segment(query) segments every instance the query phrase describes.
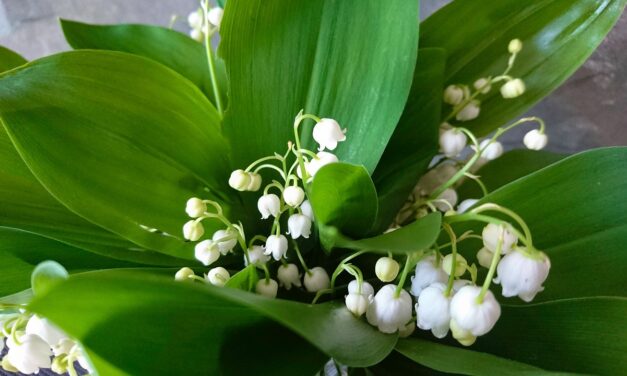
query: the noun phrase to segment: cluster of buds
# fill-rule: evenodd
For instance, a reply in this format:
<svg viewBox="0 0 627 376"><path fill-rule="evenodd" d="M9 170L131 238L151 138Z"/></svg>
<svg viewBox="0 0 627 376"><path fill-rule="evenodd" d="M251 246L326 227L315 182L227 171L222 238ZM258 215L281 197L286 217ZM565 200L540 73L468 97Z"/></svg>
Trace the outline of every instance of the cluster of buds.
<svg viewBox="0 0 627 376"><path fill-rule="evenodd" d="M1 322L2 328L2 336L6 338L6 345L9 349L1 362L2 368L9 372L18 372L29 375L38 373L42 369L49 369L58 375L68 373L76 375L76 361L86 372L93 373L92 368L82 347L61 330L46 319L26 312L4 315ZM0 346L4 346L4 342L0 340Z"/></svg>
<svg viewBox="0 0 627 376"><path fill-rule="evenodd" d="M322 167L328 164L338 162L338 158L329 151L335 150L338 144L346 139L345 132L335 120L302 113L297 114L294 124L295 143L289 142L285 155L276 154L258 159L246 168L233 171L229 179L229 184L234 190L252 192L263 191L257 202L257 207L262 220L272 220L270 235L256 235L247 243L243 226L231 222L225 217L219 204L213 201L196 198L189 199L186 206L186 212L192 219L183 226L184 239L198 242L195 247L195 258L206 266L216 263L220 257L234 251L238 243L244 254L245 266L252 264L265 272L265 277L257 282L256 292L264 296L276 297L279 285L287 290L304 287L307 292L317 292L328 288L330 281L328 274L322 267L309 268L302 257L297 240L310 238L314 218L311 203L306 198L305 187ZM196 276L191 268L180 269L174 279L207 281L213 285L224 286L231 276L224 267L214 267L204 277ZM314 120L313 139L319 144L318 153L300 147L299 125L306 119ZM216 231L209 239L201 240L204 235L202 220L215 219L225 224L227 228ZM263 187L262 169L278 174L279 180L273 180ZM299 265L287 262L290 243L304 273L300 272ZM268 265L271 261L280 262L276 272L278 282L271 277ZM288 231L281 231L286 222Z"/></svg>
<svg viewBox="0 0 627 376"><path fill-rule="evenodd" d="M201 7L189 14L187 18L188 25L191 29L190 34L189 32L191 38L197 41L203 41L206 36L211 36L220 26L224 11L221 7L215 7L209 8L207 0L201 2Z"/></svg>

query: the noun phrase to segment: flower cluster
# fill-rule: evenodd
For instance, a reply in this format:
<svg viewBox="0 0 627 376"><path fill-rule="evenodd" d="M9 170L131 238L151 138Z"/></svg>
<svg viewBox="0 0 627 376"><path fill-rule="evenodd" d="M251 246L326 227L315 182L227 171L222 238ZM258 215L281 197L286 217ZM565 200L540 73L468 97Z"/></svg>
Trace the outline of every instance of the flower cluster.
<svg viewBox="0 0 627 376"><path fill-rule="evenodd" d="M187 18L188 24L191 29L190 34L191 38L198 41L204 41L206 37L210 37L219 29L224 11L222 8L218 7L209 8L207 0L201 2L201 7L189 14Z"/></svg>
<svg viewBox="0 0 627 376"><path fill-rule="evenodd" d="M20 372L24 374L36 374L41 369L48 368L59 375L67 372L71 375L76 375L75 362L82 368L92 374L92 368L82 347L61 330L44 318L27 313L4 314L0 322L2 329L2 336L6 338L6 344L8 351L1 363L3 369L10 372ZM4 346L4 342L0 341L0 346Z"/></svg>
<svg viewBox="0 0 627 376"><path fill-rule="evenodd" d="M308 268L303 258L297 240L309 238L312 232L313 214L310 202L306 199L305 186L324 165L338 162L338 158L327 150L334 151L339 142L346 140L345 132L334 119L321 118L300 112L294 122L295 143L289 142L284 155L277 154L261 158L245 168L233 171L229 179L229 185L235 190L252 192L263 191L257 202L257 207L262 220L273 220L269 235L254 235L247 244L243 225L233 223L225 217L219 204L213 201L196 198L189 199L186 206L186 212L192 219L183 225L183 234L186 240L199 241L205 235L202 221L210 219L221 221L227 227L213 233L211 238L198 242L195 247L195 258L206 266L214 264L222 256L233 252L238 243L244 254L244 265L252 264L264 271L265 277L256 284L256 292L269 297L277 296L279 285L287 290L293 287L303 287L310 292L317 292L328 288L330 280L326 270L321 267ZM230 274L224 267L214 267L203 278L198 276L189 268L182 268L174 277L178 280L207 280L213 285L224 286L230 278ZM314 120L313 139L319 144L318 153L300 147L299 126L307 119ZM279 175L280 180L273 180L263 187L262 169ZM299 266L287 262L290 242L304 272L300 272ZM278 281L272 278L268 264L271 260L282 264L275 270ZM287 231L281 230L286 223Z"/></svg>

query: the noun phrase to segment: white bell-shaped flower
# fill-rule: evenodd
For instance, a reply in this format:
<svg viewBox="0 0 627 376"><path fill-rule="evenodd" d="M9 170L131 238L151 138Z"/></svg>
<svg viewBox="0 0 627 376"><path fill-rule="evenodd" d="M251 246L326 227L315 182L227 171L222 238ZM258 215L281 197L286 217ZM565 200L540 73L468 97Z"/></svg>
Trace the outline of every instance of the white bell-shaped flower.
<svg viewBox="0 0 627 376"><path fill-rule="evenodd" d="M481 142L479 146L480 150L482 150L481 157L482 158L489 161L499 158L503 154L504 150L503 146L500 142L496 141L491 141L491 139L486 139ZM473 145L473 150L477 151L476 149Z"/></svg>
<svg viewBox="0 0 627 376"><path fill-rule="evenodd" d="M309 273L305 273L304 278L304 283L305 287L308 292L317 292L321 290L329 288L330 284L330 279L328 274L324 268L320 267L314 267L309 270Z"/></svg>
<svg viewBox="0 0 627 376"><path fill-rule="evenodd" d="M510 41L508 45L508 51L512 54L518 53L522 50L523 44L521 40L519 39L514 39Z"/></svg>
<svg viewBox="0 0 627 376"><path fill-rule="evenodd" d="M200 242L195 246L194 253L196 259L206 266L210 265L219 259L220 255L219 246L212 240L208 239Z"/></svg>
<svg viewBox="0 0 627 376"><path fill-rule="evenodd" d="M394 280L397 276L399 272L400 268L399 263L392 258L388 257L382 257L377 260L375 267L375 273L378 278L383 282L390 282Z"/></svg>
<svg viewBox="0 0 627 376"><path fill-rule="evenodd" d="M453 188L448 188L441 193L433 204L439 211L446 212L453 209L457 203L458 199L457 193Z"/></svg>
<svg viewBox="0 0 627 376"><path fill-rule="evenodd" d="M278 196L274 194L265 194L258 199L257 207L262 216L262 219L266 219L270 217L270 216L277 217L280 211L280 200Z"/></svg>
<svg viewBox="0 0 627 376"><path fill-rule="evenodd" d="M501 254L505 254L511 251L516 244L518 240L517 235L504 226L491 223L484 227L482 233L482 237L484 246L491 252L495 252L497 248L499 237L503 236L503 238L501 250Z"/></svg>
<svg viewBox="0 0 627 376"><path fill-rule="evenodd" d="M207 18L208 22L217 27L220 27L221 22L224 12L223 8L218 7L214 7L207 12Z"/></svg>
<svg viewBox="0 0 627 376"><path fill-rule="evenodd" d="M315 176L319 169L326 165L333 163L337 163L339 161L337 157L333 154L328 152L321 151L316 154L316 158L312 158L306 165L306 170L310 177Z"/></svg>
<svg viewBox="0 0 627 376"><path fill-rule="evenodd" d="M267 255L271 254L274 259L278 261L283 257L285 257L288 249L288 245L287 238L282 235L270 235L267 239L264 253Z"/></svg>
<svg viewBox="0 0 627 376"><path fill-rule="evenodd" d="M482 247L477 253L476 257L478 262L482 267L489 268L492 262L493 256L494 258L494 253L485 247Z"/></svg>
<svg viewBox="0 0 627 376"><path fill-rule="evenodd" d="M302 214L310 218L311 221L315 220L314 219L314 215L313 210L311 204L309 200L304 200L301 205L300 207Z"/></svg>
<svg viewBox="0 0 627 376"><path fill-rule="evenodd" d="M239 169L232 172L229 179L229 186L236 190L241 191L245 191L248 187L251 182L251 175L243 170Z"/></svg>
<svg viewBox="0 0 627 376"><path fill-rule="evenodd" d="M508 99L515 98L521 95L525 92L526 88L524 83L521 79L517 78L509 81L504 84L500 89L501 94L504 98Z"/></svg>
<svg viewBox="0 0 627 376"><path fill-rule="evenodd" d="M289 263L291 264L285 264L280 266L277 271L277 277L279 281L281 286L288 290L292 289L292 285L299 287L301 286L300 278L300 274L298 268L295 264Z"/></svg>
<svg viewBox="0 0 627 376"><path fill-rule="evenodd" d="M273 279L267 279L263 278L265 279L261 279L257 282L255 290L257 294L259 294L269 298L274 298L277 296L278 288L278 283Z"/></svg>
<svg viewBox="0 0 627 376"><path fill-rule="evenodd" d="M186 214L192 218L197 218L203 215L207 210L207 206L201 199L193 197L189 199L186 204Z"/></svg>
<svg viewBox="0 0 627 376"><path fill-rule="evenodd" d="M527 132L523 139L523 142L526 147L531 150L540 150L547 146L548 140L548 136L536 129Z"/></svg>
<svg viewBox="0 0 627 376"><path fill-rule="evenodd" d="M455 259L455 277L460 277L465 273L467 265L468 265L466 260L461 254L456 254ZM453 254L448 254L443 258L442 263L442 268L446 274L450 276L453 266Z"/></svg>
<svg viewBox="0 0 627 376"><path fill-rule="evenodd" d="M412 300L410 295L403 289L398 297L395 296L396 285L389 284L384 286L378 291L369 305L366 314L367 321L372 325L377 327L382 333L393 333L400 330L405 329L406 325L412 318Z"/></svg>
<svg viewBox="0 0 627 376"><path fill-rule="evenodd" d="M29 320L26 326L25 331L26 334L36 334L45 341L52 347L56 346L61 340L68 337L63 331L50 322L45 318L40 317L34 314Z"/></svg>
<svg viewBox="0 0 627 376"><path fill-rule="evenodd" d="M204 35L201 29L200 28L198 29L193 29L189 32L189 36L193 39L199 42L200 42L204 39Z"/></svg>
<svg viewBox="0 0 627 376"><path fill-rule="evenodd" d="M480 200L474 199L467 199L463 201L457 206L457 211L460 215L461 214L465 212L477 203Z"/></svg>
<svg viewBox="0 0 627 376"><path fill-rule="evenodd" d="M469 331L474 336L480 336L489 332L500 317L501 309L499 304L490 290L487 291L481 303L477 299L481 292L481 288L476 286L463 286L453 297L450 304L450 309L451 319L454 320L461 329Z"/></svg>
<svg viewBox="0 0 627 376"><path fill-rule="evenodd" d="M263 268L263 266L271 259L270 255L265 254L265 249L263 246L255 245L248 249L248 257L250 261L250 264L254 265L258 268ZM244 261L246 266L248 266L249 262L244 256Z"/></svg>
<svg viewBox="0 0 627 376"><path fill-rule="evenodd" d="M204 228L201 223L195 220L190 220L184 224L183 229L183 235L185 239L192 241L196 241L200 239L204 234Z"/></svg>
<svg viewBox="0 0 627 376"><path fill-rule="evenodd" d="M460 154L462 150L466 147L467 141L467 137L465 133L456 128L451 128L440 133L439 139L440 151L446 156L450 158L454 157Z"/></svg>
<svg viewBox="0 0 627 376"><path fill-rule="evenodd" d="M483 94L487 94L491 89L491 84L489 79L485 78L480 78L473 83L474 88L478 91Z"/></svg>
<svg viewBox="0 0 627 376"><path fill-rule="evenodd" d="M339 124L335 119L323 118L313 127L313 138L319 145L318 151L322 151L325 149L333 150L337 147L337 143L347 140L345 135L346 129L342 130Z"/></svg>
<svg viewBox="0 0 627 376"><path fill-rule="evenodd" d="M234 248L237 243L238 234L235 229L231 228L232 229L220 230L217 231L213 234L212 239L216 245L217 244L219 251L223 256L230 252Z"/></svg>
<svg viewBox="0 0 627 376"><path fill-rule="evenodd" d="M361 288L361 290L357 280L352 280L348 285L347 289L349 294L354 293L364 295L367 297L373 296L374 294L374 289L371 284L365 281L362 281Z"/></svg>
<svg viewBox="0 0 627 376"><path fill-rule="evenodd" d="M212 285L219 286L223 286L227 283L230 278L230 274L225 268L221 267L216 267L209 270L207 275L207 279Z"/></svg>
<svg viewBox="0 0 627 376"><path fill-rule="evenodd" d="M450 304L451 298L444 295L446 289L446 285L442 283L435 283L422 290L418 298L418 302L415 307L417 318L417 326L423 330L430 330L436 338L444 338L447 334L449 330L450 316Z"/></svg>
<svg viewBox="0 0 627 376"><path fill-rule="evenodd" d="M450 85L445 88L443 95L443 101L446 103L454 106L459 104L465 99L466 93L463 87L456 85Z"/></svg>
<svg viewBox="0 0 627 376"><path fill-rule="evenodd" d="M191 268L187 267L183 267L176 272L175 276L175 280L178 281L185 281L189 280L190 277L195 275L194 271Z"/></svg>
<svg viewBox="0 0 627 376"><path fill-rule="evenodd" d="M349 283L348 288L348 294L345 298L345 303L348 310L358 317L363 315L366 311L371 299L374 294L374 289L368 282L362 281L361 287L356 279Z"/></svg>
<svg viewBox="0 0 627 376"><path fill-rule="evenodd" d="M531 302L539 291L540 293L544 289L542 285L548 276L551 265L549 258L544 253L540 252L530 255L525 249L517 248L505 256L499 263L497 269L497 277L493 282L502 284L502 295L505 297L517 296L526 302Z"/></svg>
<svg viewBox="0 0 627 376"><path fill-rule="evenodd" d="M46 341L36 334L27 334L19 338L20 344L15 343L11 337L8 337L7 343L9 350L6 356L11 365L24 374L29 374L38 373L41 368L50 368L52 352L50 345Z"/></svg>
<svg viewBox="0 0 627 376"><path fill-rule="evenodd" d="M62 354L69 354L73 347L76 346L76 342L68 338L63 338L63 339L59 341L57 345L53 346L52 347L52 351L54 356L58 356Z"/></svg>
<svg viewBox="0 0 627 376"><path fill-rule="evenodd" d="M292 207L298 207L303 201L305 196L305 192L301 187L297 186L287 186L283 192L283 198L286 204Z"/></svg>
<svg viewBox="0 0 627 376"><path fill-rule="evenodd" d="M192 12L188 15L187 19L189 27L193 29L198 29L202 28L203 24L203 19L202 12L199 8L198 10Z"/></svg>
<svg viewBox="0 0 627 376"><path fill-rule="evenodd" d="M418 298L423 289L434 283L440 282L441 283L447 283L448 277L441 267L441 262L436 264L436 256L431 255L418 262L415 269L415 275L411 278L412 282L410 293L414 296Z"/></svg>
<svg viewBox="0 0 627 376"><path fill-rule="evenodd" d="M461 121L469 121L474 119L478 117L480 113L480 101L476 100L473 100L466 104L463 108L457 112L456 116L456 120Z"/></svg>
<svg viewBox="0 0 627 376"><path fill-rule="evenodd" d="M300 237L308 238L311 233L312 222L310 218L303 214L292 214L288 219L288 235L289 233L294 240Z"/></svg>
<svg viewBox="0 0 627 376"><path fill-rule="evenodd" d="M255 192L259 190L262 182L262 178L260 174L256 173L249 173L250 179L250 181L248 185L245 190L248 191Z"/></svg>

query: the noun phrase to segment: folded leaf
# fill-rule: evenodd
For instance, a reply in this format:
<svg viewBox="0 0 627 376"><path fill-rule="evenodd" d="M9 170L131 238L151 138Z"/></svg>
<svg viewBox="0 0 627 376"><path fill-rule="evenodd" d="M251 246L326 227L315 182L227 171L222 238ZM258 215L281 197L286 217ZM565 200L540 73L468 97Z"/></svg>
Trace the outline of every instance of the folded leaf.
<svg viewBox="0 0 627 376"><path fill-rule="evenodd" d="M131 240L141 246L181 258L193 259L191 246L181 240L181 226L187 219L184 212L186 199L195 196L222 199L228 177L227 146L219 132L219 118L217 112L197 88L174 72L148 59L124 53L103 51L75 51L47 57L0 76L0 115L14 144L33 173L52 194L71 210L104 228Z"/></svg>
<svg viewBox="0 0 627 376"><path fill-rule="evenodd" d="M408 95L416 59L418 38L418 3L414 0L383 2L376 0L313 1L247 0L228 1L221 27L222 40L218 51L226 63L229 80L230 107L225 118L224 130L233 145L234 161L239 165L247 165L258 158L284 150L288 140L293 139L292 124L297 113L302 109L309 113L338 120L342 127L347 128L347 140L339 145L336 151L340 160L364 165L369 172L373 171L399 119ZM303 124L302 135L305 145L313 149L315 146L311 139L311 124Z"/></svg>
<svg viewBox="0 0 627 376"><path fill-rule="evenodd" d="M23 57L11 50L4 47L0 46L0 73L14 68L24 64L27 62Z"/></svg>
<svg viewBox="0 0 627 376"><path fill-rule="evenodd" d="M126 52L146 57L163 64L176 71L188 79L202 90L215 105L214 96L208 68L207 57L203 44L197 42L189 37L174 30L156 26L127 24L121 25L94 25L61 19L61 26L67 42L75 49L94 49ZM227 83L224 63L218 58L216 63L221 99L225 104Z"/></svg>
<svg viewBox="0 0 627 376"><path fill-rule="evenodd" d="M549 0L531 1L503 0L486 2L480 1L455 1L435 13L421 24L420 46L444 48L448 54L445 81L446 85L462 83L470 85L479 78L499 75L504 71L509 57L507 48L510 40L517 38L523 42L523 47L510 74L523 79L526 86L526 92L516 99L503 99L497 87L493 88L489 94L478 96L482 103L480 116L475 120L462 124L481 135L485 134L524 112L558 86L576 70L598 46L620 16L627 0ZM443 110L444 117L451 109L447 105Z"/></svg>

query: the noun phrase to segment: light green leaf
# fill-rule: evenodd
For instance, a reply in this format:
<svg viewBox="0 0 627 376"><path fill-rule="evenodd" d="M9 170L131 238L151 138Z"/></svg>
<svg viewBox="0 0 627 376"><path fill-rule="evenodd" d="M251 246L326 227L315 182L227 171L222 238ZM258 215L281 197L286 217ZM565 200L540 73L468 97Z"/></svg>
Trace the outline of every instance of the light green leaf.
<svg viewBox="0 0 627 376"><path fill-rule="evenodd" d="M246 165L261 157L284 150L288 140L293 139L293 121L298 112L304 108L305 112L338 120L341 126L347 128L347 140L339 145L335 152L341 160L364 165L370 173L374 170L400 117L409 92L416 59L418 40L418 2L414 0L400 0L389 2L370 0L283 1L279 0L234 0L228 2L221 28L222 39L219 51L226 64L229 78L230 107L225 118L224 129L233 146L235 164ZM311 124L303 124L302 135L305 146L314 149Z"/></svg>
<svg viewBox="0 0 627 376"><path fill-rule="evenodd" d="M219 117L214 108L195 86L174 72L148 59L124 53L104 51L75 51L47 57L0 76L0 115L14 144L33 173L52 194L71 210L100 226L149 249L186 259L193 259L191 246L181 240L181 226L187 220L184 211L186 199L195 196L210 198L227 191L228 168L226 143L219 133Z"/></svg>
<svg viewBox="0 0 627 376"><path fill-rule="evenodd" d="M36 266L31 275L31 286L35 296L40 296L45 294L53 288L68 278L69 274L63 266L57 262L51 260L42 262Z"/></svg>
<svg viewBox="0 0 627 376"><path fill-rule="evenodd" d="M417 63L411 89L408 100L398 125L395 130L375 171L373 177L379 196L379 211L377 220L376 229L380 232L386 229L400 210L418 180L425 170L437 151L443 80L446 56L444 50L440 49L429 48L419 50Z"/></svg>
<svg viewBox="0 0 627 376"><path fill-rule="evenodd" d="M161 63L183 75L202 90L215 105L212 85L209 73L206 53L203 45L185 35L174 30L156 26L127 24L119 25L94 25L61 19L61 26L67 42L75 49L94 49L126 52L146 57ZM221 95L222 102L225 103L227 83L224 63L218 58L216 64L219 86L222 90Z"/></svg>
<svg viewBox="0 0 627 376"><path fill-rule="evenodd" d="M355 366L366 366L377 363L391 351L396 341L396 336L382 334L362 320L357 319L341 304L321 304L313 306L296 302L270 299L238 290L191 283L178 283L169 278L118 271L78 274L46 295L37 299L30 305L30 309L49 318L83 343L94 353L105 359L112 365L128 373L241 374L252 366L258 374L293 374L295 365L304 374L314 374L327 359L320 351L344 364ZM290 362L275 354L285 354L289 350Z"/></svg>
<svg viewBox="0 0 627 376"><path fill-rule="evenodd" d="M440 232L441 216L439 213L432 213L408 225L391 232L386 233L375 237L357 240L350 239L342 235L335 227L320 226L321 237L325 237L330 244L329 248L337 247L385 253L389 252L397 254L403 254L428 249L436 240Z"/></svg>
<svg viewBox="0 0 627 376"><path fill-rule="evenodd" d="M489 94L478 96L482 103L480 116L475 120L462 124L481 135L485 134L524 112L558 86L576 70L598 46L622 13L627 0L543 0L535 1L502 0L489 2L479 1L454 1L421 23L420 47L442 47L448 52L447 69L445 79L445 84L456 84L461 83L470 85L479 78L500 75L507 65L509 41L515 38L522 40L524 46L510 74L523 79L527 89L523 95L515 99L504 100L496 86ZM445 117L451 109L447 106L443 112Z"/></svg>
<svg viewBox="0 0 627 376"><path fill-rule="evenodd" d="M256 284L259 279L256 266L252 264L241 270L235 274L229 279L225 285L227 287L238 289L246 291L254 291Z"/></svg>
<svg viewBox="0 0 627 376"><path fill-rule="evenodd" d="M343 233L349 236L360 237L368 234L376 218L377 212L377 194L371 179L365 167L341 163L334 163L323 167L317 173L311 185L308 196L311 202L316 222L328 226L333 226Z"/></svg>
<svg viewBox="0 0 627 376"><path fill-rule="evenodd" d="M28 61L13 51L2 46L0 46L0 73L14 68L24 64Z"/></svg>

